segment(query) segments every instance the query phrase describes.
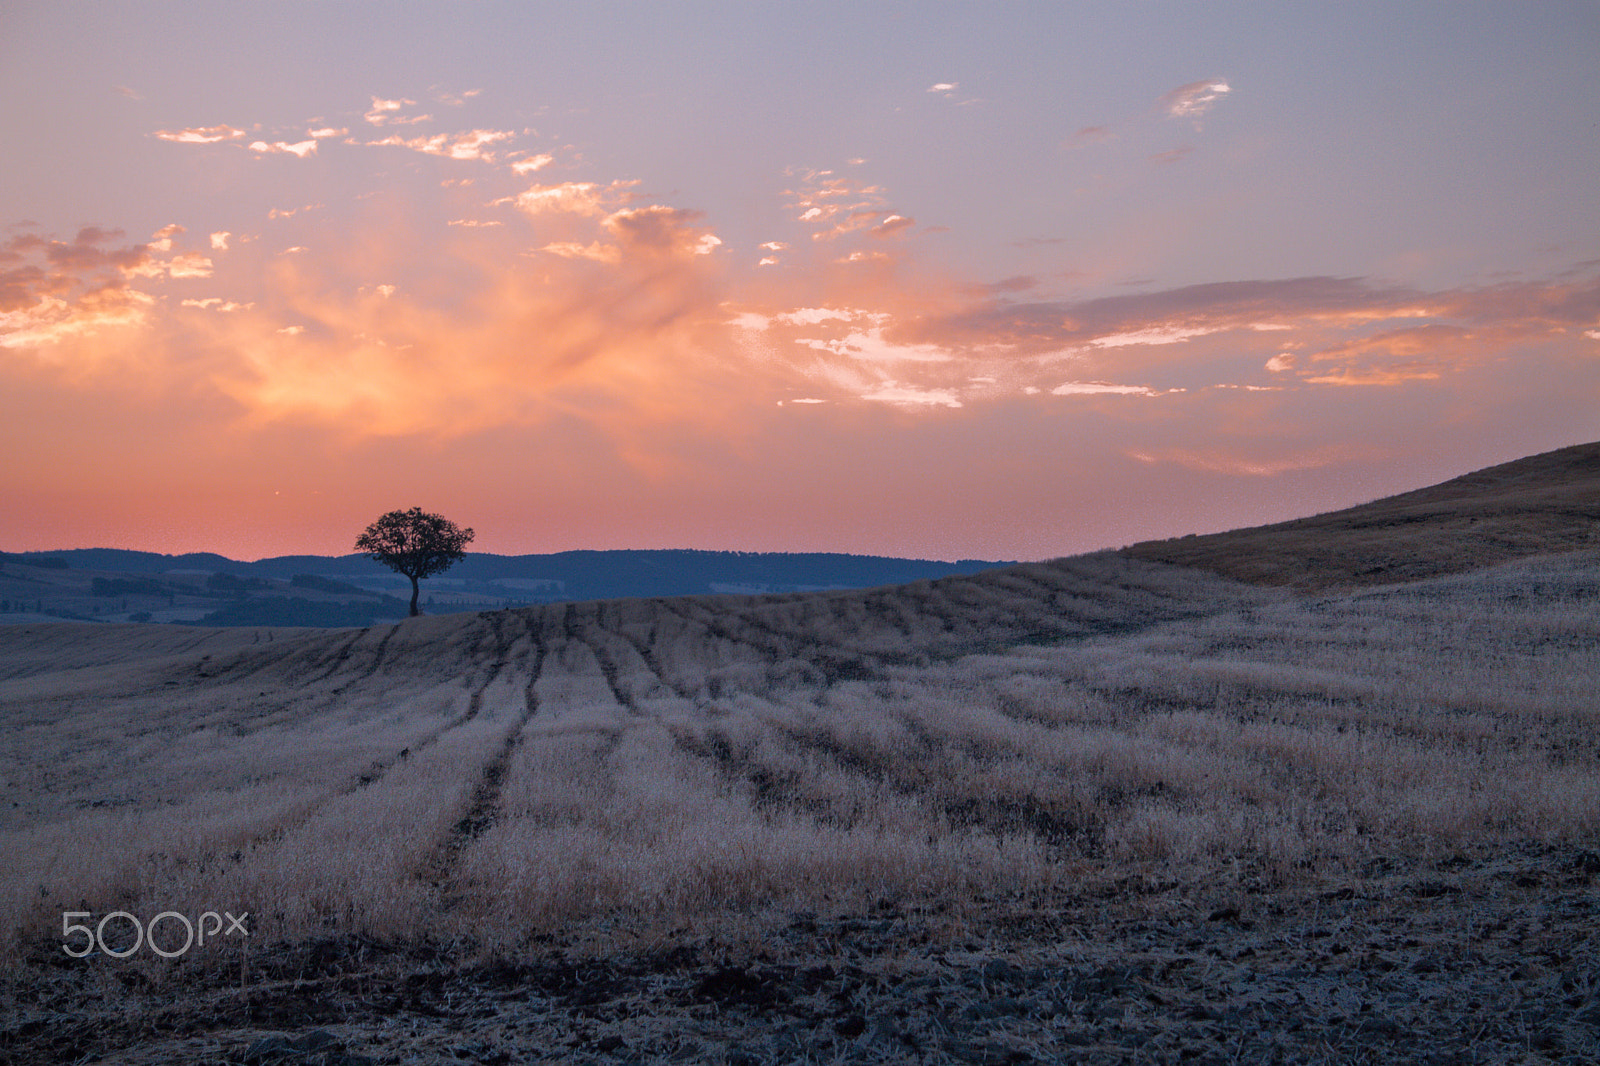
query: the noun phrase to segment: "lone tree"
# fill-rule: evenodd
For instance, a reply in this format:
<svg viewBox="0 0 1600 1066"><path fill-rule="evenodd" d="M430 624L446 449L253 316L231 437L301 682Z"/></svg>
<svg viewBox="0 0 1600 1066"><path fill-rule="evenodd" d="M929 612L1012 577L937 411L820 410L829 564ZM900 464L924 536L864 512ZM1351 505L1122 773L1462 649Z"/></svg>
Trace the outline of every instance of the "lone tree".
<svg viewBox="0 0 1600 1066"><path fill-rule="evenodd" d="M444 571L465 556L464 547L475 538L472 528L463 529L439 515L431 514L414 507L407 511L392 511L382 516L365 530L356 541L355 548L409 578L412 585L410 616L418 616L419 579Z"/></svg>

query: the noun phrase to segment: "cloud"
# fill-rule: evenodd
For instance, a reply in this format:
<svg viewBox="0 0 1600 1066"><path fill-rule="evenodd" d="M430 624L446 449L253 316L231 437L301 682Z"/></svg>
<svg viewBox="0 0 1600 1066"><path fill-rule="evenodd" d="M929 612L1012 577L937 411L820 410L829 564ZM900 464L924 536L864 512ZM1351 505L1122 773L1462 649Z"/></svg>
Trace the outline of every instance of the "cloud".
<svg viewBox="0 0 1600 1066"><path fill-rule="evenodd" d="M70 242L27 235L17 236L0 249L0 263L17 264L0 270L0 311L19 312L50 299L95 291L110 292L123 288L130 278L166 273L166 265L156 260L154 252L170 248L170 241L163 245L165 238L121 247L111 246L124 237L123 232L91 226L82 228Z"/></svg>
<svg viewBox="0 0 1600 1066"><path fill-rule="evenodd" d="M71 302L47 295L30 307L9 311L0 311L0 348L49 350L65 342L99 335L112 330L143 327L149 320L156 300L147 294L128 288L107 288L88 292ZM84 361L74 368L77 377L91 365ZM104 362L105 357L95 357L95 363Z"/></svg>
<svg viewBox="0 0 1600 1066"><path fill-rule="evenodd" d="M554 242L543 246L539 250L570 259L587 259L598 262L614 264L621 261L621 249L614 245L608 245L595 241L587 244L576 242Z"/></svg>
<svg viewBox="0 0 1600 1066"><path fill-rule="evenodd" d="M685 215L645 211L609 218L616 255L552 257L540 272L495 270L480 277L469 270L450 286L353 297L329 282L326 259L282 260L273 278L272 314L261 325L237 317L244 362L216 370L216 384L260 422L316 422L356 435L461 435L496 426L572 419L602 427L616 446L645 466L661 461L641 434L660 419L692 418L696 405L683 401L684 391L705 380L707 353L717 349L707 336L720 298L692 249L698 233ZM355 273L368 261L404 261L403 246L356 250ZM445 245L427 252L454 258L460 268L477 261L482 248ZM291 336L274 331L303 325L305 332Z"/></svg>
<svg viewBox="0 0 1600 1066"><path fill-rule="evenodd" d="M493 153L485 151L485 147L515 137L514 132L497 130L478 129L458 134L439 134L428 137L404 138L397 135L392 135L381 140L364 142L368 146L394 146L406 148L426 154L460 160L478 160L491 161L495 158Z"/></svg>
<svg viewBox="0 0 1600 1066"><path fill-rule="evenodd" d="M882 321L884 316L875 316L871 312L855 309L811 308L799 308L793 311L782 313L771 317L775 321L791 324L816 324L829 321L851 322L862 319Z"/></svg>
<svg viewBox="0 0 1600 1066"><path fill-rule="evenodd" d="M802 181L798 188L785 191L789 207L798 221L817 224L819 228L812 235L813 241L830 241L852 232L870 232L877 236L885 236L915 224L914 220L891 209L879 186L860 183L830 170L812 170L801 173Z"/></svg>
<svg viewBox="0 0 1600 1066"><path fill-rule="evenodd" d="M1451 325L1434 323L1426 325L1382 332L1375 335L1353 339L1317 352L1310 357L1313 362L1328 362L1354 358L1369 359L1376 357L1390 359L1416 358L1444 351L1459 350L1472 340L1473 334L1464 328Z"/></svg>
<svg viewBox="0 0 1600 1066"><path fill-rule="evenodd" d="M515 161L511 165L512 172L520 176L542 169L553 162L553 157L548 154L540 154L529 158Z"/></svg>
<svg viewBox="0 0 1600 1066"><path fill-rule="evenodd" d="M706 255L723 243L715 235L699 231L695 225L703 216L701 212L655 205L645 207L620 210L606 217L602 224L625 252L658 255L669 254Z"/></svg>
<svg viewBox="0 0 1600 1066"><path fill-rule="evenodd" d="M1159 104L1170 118L1187 118L1197 121L1208 112L1219 101L1232 90L1227 81L1219 79L1208 79L1187 84L1162 95Z"/></svg>
<svg viewBox="0 0 1600 1066"><path fill-rule="evenodd" d="M1136 461L1147 464L1173 464L1202 472L1253 477L1273 477L1290 472L1318 469L1372 458L1372 450L1358 448L1348 444L1334 444L1305 450L1288 449L1285 453L1263 457L1258 455L1238 454L1239 450L1259 451L1259 447L1237 446L1232 451L1221 448L1176 448L1160 450L1129 450L1127 455Z"/></svg>
<svg viewBox="0 0 1600 1066"><path fill-rule="evenodd" d="M872 236L881 238L895 235L915 225L915 219L910 217L897 214L892 214L885 217L879 222L871 227L869 231Z"/></svg>
<svg viewBox="0 0 1600 1066"><path fill-rule="evenodd" d="M236 139L246 136L246 131L225 125L174 130L158 130L153 135L159 139L177 143L207 144Z"/></svg>
<svg viewBox="0 0 1600 1066"><path fill-rule="evenodd" d="M510 200L525 214L536 216L547 213L566 213L584 216L601 216L609 213L620 200L626 199L625 190L634 182L613 182L604 186L591 182L569 182L556 185L535 185Z"/></svg>
<svg viewBox="0 0 1600 1066"><path fill-rule="evenodd" d="M388 100L373 95L372 105L368 114L369 121L373 115L381 117L400 110L404 106L414 105L415 101L403 99Z"/></svg>
<svg viewBox="0 0 1600 1066"><path fill-rule="evenodd" d="M947 100L955 100L958 106L970 105L978 102L976 98L971 97L957 100L957 91L960 86L958 82L939 82L927 88L926 93L937 95Z"/></svg>
<svg viewBox="0 0 1600 1066"><path fill-rule="evenodd" d="M1579 279L1570 283L1428 292L1354 278L1310 277L1215 283L1079 301L1014 302L1009 291L1026 291L1029 278L1010 285L953 287L948 294L894 312L863 309L839 318L831 332L786 334L784 316L768 313L767 338L826 353L834 362L809 367L806 372L846 389L843 379L831 378L844 360L857 367L893 363L897 387L964 389L979 378L994 377L1002 385L984 397L1028 392L1083 396L1100 395L1155 396L1187 391L1250 392L1347 386L1385 387L1441 380L1488 365L1519 345L1580 332L1600 318L1600 279ZM1078 371L1064 386L1057 368L1065 361ZM1133 375L1153 384L1118 384Z"/></svg>
<svg viewBox="0 0 1600 1066"><path fill-rule="evenodd" d="M490 230L400 225L386 211L323 226L314 253L281 256L260 245L238 244L214 265L173 226L150 242L130 243L112 231L88 228L71 241L24 234L0 245L0 348L31 355L11 367L41 367L65 380L97 381L109 389L135 365L141 388L205 395L245 433L276 424L317 425L349 438L470 434L498 427L559 424L629 467L658 471L668 459L651 427L697 424L709 396L739 393L744 401L714 404L736 426L753 399L765 408L784 395L809 396L800 378L781 369L752 379L746 366L718 362L735 356L717 237L700 212L670 205L623 205L630 182L617 182L550 199ZM173 291L206 276L205 291ZM529 266L528 248L549 249Z"/></svg>
<svg viewBox="0 0 1600 1066"><path fill-rule="evenodd" d="M404 117L398 114L403 108L415 105L416 101L408 99L384 99L373 95L371 108L363 116L368 123L376 126L417 124L431 119L430 115L422 115L410 117Z"/></svg>
<svg viewBox="0 0 1600 1066"><path fill-rule="evenodd" d="M318 142L316 139L309 139L292 144L282 141L270 143L258 140L251 143L248 147L253 151L265 154L292 154L301 159L316 154Z"/></svg>
<svg viewBox="0 0 1600 1066"><path fill-rule="evenodd" d="M188 252L179 254L162 264L171 278L204 278L212 276L214 263L208 258L196 252Z"/></svg>
<svg viewBox="0 0 1600 1066"><path fill-rule="evenodd" d="M1069 382L1050 389L1051 394L1059 396L1080 395L1120 395L1159 396L1161 392L1145 386L1118 385L1101 381L1094 382Z"/></svg>
<svg viewBox="0 0 1600 1066"><path fill-rule="evenodd" d="M872 326L865 329L857 328L843 336L834 339L816 338L800 338L797 343L816 349L850 357L854 361L897 364L906 362L919 363L948 362L952 357L948 351L936 345L896 343L886 338L883 326Z"/></svg>
<svg viewBox="0 0 1600 1066"><path fill-rule="evenodd" d="M227 250L233 234L228 231L219 231L209 234L210 245L213 250Z"/></svg>
<svg viewBox="0 0 1600 1066"><path fill-rule="evenodd" d="M1218 328L1160 325L1143 329L1097 337L1088 343L1094 347L1122 347L1130 345L1161 345L1185 342L1191 338L1217 332Z"/></svg>
<svg viewBox="0 0 1600 1066"><path fill-rule="evenodd" d="M1434 323L1354 338L1315 352L1309 357L1312 364L1335 363L1335 367L1304 373L1303 378L1307 383L1351 386L1381 386L1436 379L1480 359L1484 354L1473 331L1453 325Z"/></svg>
<svg viewBox="0 0 1600 1066"><path fill-rule="evenodd" d="M936 406L951 408L960 408L964 405L953 389L928 389L902 385L891 380L861 394L860 398L869 401L917 407Z"/></svg>
<svg viewBox="0 0 1600 1066"><path fill-rule="evenodd" d="M61 358L60 349L73 341L88 341L109 331L138 329L149 325L159 305L155 296L134 285L212 277L213 262L200 252L174 249L174 241L184 233L183 227L175 224L162 228L147 242L119 246L123 232L90 226L80 230L70 242L24 234L0 248L0 283L0 347L35 351L45 362ZM124 353L117 345L94 344L77 358L76 374L87 374L95 367L123 361Z"/></svg>
<svg viewBox="0 0 1600 1066"><path fill-rule="evenodd" d="M222 313L231 313L250 309L254 304L243 304L217 297L207 297L209 298L197 299L187 298L181 301L180 306L197 308L203 310L212 310Z"/></svg>
<svg viewBox="0 0 1600 1066"><path fill-rule="evenodd" d="M171 251L174 238L186 232L185 227L173 222L154 233L147 247L154 251Z"/></svg>
<svg viewBox="0 0 1600 1066"><path fill-rule="evenodd" d="M1439 371L1422 364L1412 364L1380 368L1350 368L1304 377L1307 383L1341 386L1396 386L1418 381L1436 381L1441 375Z"/></svg>
<svg viewBox="0 0 1600 1066"><path fill-rule="evenodd" d="M930 314L904 327L912 333L959 346L981 346L1020 354L1038 354L1070 348L1160 344L1227 330L1246 329L1258 321L1296 319L1300 329L1309 324L1368 323L1406 316L1426 316L1444 311L1450 301L1400 287L1372 286L1362 278L1314 277L1210 283L1144 293L1104 297L1074 302L1012 302L996 298L962 310Z"/></svg>

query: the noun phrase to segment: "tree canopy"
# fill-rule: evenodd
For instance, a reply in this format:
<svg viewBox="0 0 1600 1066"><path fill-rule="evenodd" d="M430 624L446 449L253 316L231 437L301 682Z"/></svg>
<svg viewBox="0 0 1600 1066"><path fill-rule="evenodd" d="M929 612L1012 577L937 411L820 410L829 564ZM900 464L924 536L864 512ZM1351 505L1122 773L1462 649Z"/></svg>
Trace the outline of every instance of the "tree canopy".
<svg viewBox="0 0 1600 1066"><path fill-rule="evenodd" d="M475 538L472 528L461 528L442 516L414 508L389 512L368 526L356 541L355 548L410 579L412 584L411 615L418 615L419 579L444 571L465 556L465 546Z"/></svg>

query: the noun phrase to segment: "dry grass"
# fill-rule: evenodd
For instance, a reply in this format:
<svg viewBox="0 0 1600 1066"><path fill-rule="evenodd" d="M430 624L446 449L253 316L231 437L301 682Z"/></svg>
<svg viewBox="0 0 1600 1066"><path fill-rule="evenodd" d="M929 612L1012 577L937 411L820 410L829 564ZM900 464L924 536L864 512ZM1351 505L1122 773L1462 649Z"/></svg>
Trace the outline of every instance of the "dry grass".
<svg viewBox="0 0 1600 1066"><path fill-rule="evenodd" d="M1375 860L1530 841L1591 845L1599 832L1600 556L1581 553L1412 585L1306 600L1108 554L871 592L594 603L419 620L361 631L219 633L151 627L10 626L0 640L0 771L10 803L0 813L0 952L13 963L33 947L58 952L61 911L249 911L263 943L348 933L404 941L468 939L507 950L573 920L618 921L635 930L770 906L825 908L1059 886L1112 871L1209 881L1294 884L1348 876Z"/></svg>

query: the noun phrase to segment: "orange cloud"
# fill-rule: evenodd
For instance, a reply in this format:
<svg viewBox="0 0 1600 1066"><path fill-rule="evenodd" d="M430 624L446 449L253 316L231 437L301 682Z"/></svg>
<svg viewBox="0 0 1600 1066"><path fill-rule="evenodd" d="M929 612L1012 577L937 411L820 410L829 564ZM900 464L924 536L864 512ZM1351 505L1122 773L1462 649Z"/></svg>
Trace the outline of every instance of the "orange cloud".
<svg viewBox="0 0 1600 1066"><path fill-rule="evenodd" d="M319 246L315 255L277 256L245 245L229 255L218 277L230 295L180 301L185 315L145 316L118 349L147 363L152 378L203 379L242 418L240 431L261 432L276 424L320 426L347 438L456 437L506 426L536 426L574 420L591 426L641 470L661 464L648 443L650 427L694 421L704 404L688 398L749 385L719 363L737 351L728 341L721 269L707 252L718 246L697 212L658 206L622 209L588 221L588 247L605 249L602 254L518 261L518 251L540 232L569 229L571 216L536 214L519 226L417 232L407 222L374 217L360 235ZM50 339L63 359L78 353L63 329ZM425 270L394 276L407 264L425 264ZM86 306L77 313L85 329L91 323ZM36 331L17 343L47 340ZM763 403L772 393L757 385Z"/></svg>

